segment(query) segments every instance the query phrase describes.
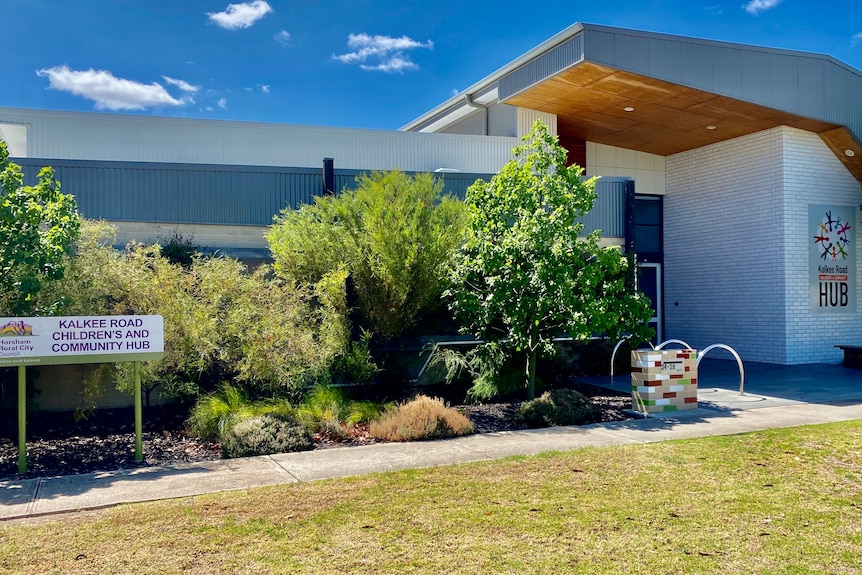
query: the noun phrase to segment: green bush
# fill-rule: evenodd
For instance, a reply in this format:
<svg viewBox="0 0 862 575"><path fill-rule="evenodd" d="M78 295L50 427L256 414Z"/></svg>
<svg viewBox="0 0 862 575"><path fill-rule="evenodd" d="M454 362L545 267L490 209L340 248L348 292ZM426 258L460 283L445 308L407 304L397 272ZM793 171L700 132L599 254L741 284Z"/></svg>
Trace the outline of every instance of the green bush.
<svg viewBox="0 0 862 575"><path fill-rule="evenodd" d="M335 360L349 354L345 283L346 272L335 271L314 289L292 285L270 274L265 266L250 274L242 263L234 259L193 257L190 268L171 263L159 246L129 245L124 252L111 248L116 232L104 222L85 222L64 278L45 287L45 298L62 302L61 312L66 315L158 314L164 317L165 356L162 360L142 362L141 380L147 396L155 388L172 397L190 400L215 389L220 381L231 380L273 396L299 396L303 387L325 376ZM132 390L131 363L120 363L110 369L121 390Z"/></svg>
<svg viewBox="0 0 862 575"><path fill-rule="evenodd" d="M314 446L310 432L294 418L290 416L268 414L249 417L240 420L233 424L223 435L221 443L222 452L227 457L232 458L309 450Z"/></svg>
<svg viewBox="0 0 862 575"><path fill-rule="evenodd" d="M340 437L347 437L355 425L361 423L367 423L380 416L381 409L379 405L369 401L352 401L348 399L344 392L339 389L325 385L317 385L307 393L302 403L297 410L297 414L300 420L313 432L321 432Z"/></svg>
<svg viewBox="0 0 862 575"><path fill-rule="evenodd" d="M199 246L195 245L191 237L184 237L181 233L176 233L168 239L162 239L160 243L161 247L161 254L168 259L171 263L180 265L185 268L190 268L192 265L196 256L200 256L202 252Z"/></svg>
<svg viewBox="0 0 862 575"><path fill-rule="evenodd" d="M522 423L531 428L571 425L581 425L598 421L600 417L600 410L584 395L574 390L568 389L558 389L544 393L539 397L521 404L515 418L517 422Z"/></svg>
<svg viewBox="0 0 862 575"><path fill-rule="evenodd" d="M380 339L389 339L416 325L419 318L439 307L446 280L444 270L452 252L463 240L464 210L462 202L442 195L442 185L429 174L408 175L399 171L390 171L357 177L357 190L344 190L340 195L317 197L314 204L283 211L267 235L277 273L293 284L316 284L338 268L347 270L356 295L362 326Z"/></svg>
<svg viewBox="0 0 862 575"><path fill-rule="evenodd" d="M446 406L441 399L418 396L414 399L391 409L370 425L370 434L377 439L392 441L406 441L445 438L472 434L476 428L467 417L455 410Z"/></svg>
<svg viewBox="0 0 862 575"><path fill-rule="evenodd" d="M283 400L251 401L246 391L224 382L217 392L204 396L197 401L192 409L187 424L191 433L209 441L223 441L228 431L237 423L243 420L264 415L283 418L291 418L295 409L287 402Z"/></svg>

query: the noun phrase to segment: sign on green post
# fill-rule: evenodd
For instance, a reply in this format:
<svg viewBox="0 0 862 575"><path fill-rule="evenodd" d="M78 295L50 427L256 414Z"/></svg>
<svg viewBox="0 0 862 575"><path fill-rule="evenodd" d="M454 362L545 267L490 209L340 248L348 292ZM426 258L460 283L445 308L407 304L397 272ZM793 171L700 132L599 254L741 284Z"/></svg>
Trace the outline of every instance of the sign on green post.
<svg viewBox="0 0 862 575"><path fill-rule="evenodd" d="M99 363L135 362L135 461L142 461L142 419L140 369L139 361L158 360L164 356L164 332L162 315L146 316L97 316L0 318L0 367L18 366L19 473L26 473L26 365L51 365Z"/></svg>

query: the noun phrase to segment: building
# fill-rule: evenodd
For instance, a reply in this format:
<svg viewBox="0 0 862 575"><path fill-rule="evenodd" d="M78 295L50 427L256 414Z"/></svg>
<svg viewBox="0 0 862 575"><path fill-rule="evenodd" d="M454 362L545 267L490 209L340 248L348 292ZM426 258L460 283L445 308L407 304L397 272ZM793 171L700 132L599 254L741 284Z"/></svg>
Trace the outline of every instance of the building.
<svg viewBox="0 0 862 575"><path fill-rule="evenodd" d="M280 209L305 203L332 183L337 190L363 170L438 171L449 190L460 194L473 179L495 173L510 157L510 149L538 118L545 122L589 175L601 176L599 201L587 227L603 229L609 241L638 254L641 289L655 301L654 325L664 338L680 338L700 349L712 343L729 344L746 360L788 364L841 361L836 344L862 344L860 218L862 167L862 73L828 56L582 24L575 24L397 131L375 131L0 108L0 131L10 144L13 156L29 169L53 164L66 191L76 193L83 215L115 221L122 239L150 240L179 233L199 243L249 257L265 257L262 231Z"/></svg>

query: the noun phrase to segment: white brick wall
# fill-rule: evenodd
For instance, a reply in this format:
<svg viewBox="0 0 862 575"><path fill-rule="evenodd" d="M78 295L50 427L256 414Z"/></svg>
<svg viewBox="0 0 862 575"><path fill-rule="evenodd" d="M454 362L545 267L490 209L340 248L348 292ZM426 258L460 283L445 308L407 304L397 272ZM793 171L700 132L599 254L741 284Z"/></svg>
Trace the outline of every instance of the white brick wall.
<svg viewBox="0 0 862 575"><path fill-rule="evenodd" d="M862 299L859 292L862 285L862 224L858 210L854 219L857 281L857 313L811 313L809 299L808 252L811 240L808 228L808 208L810 204L821 204L858 207L862 202L859 185L835 156L816 134L791 128L782 128L783 143L784 183L785 282L786 290L787 353L791 363L840 363L843 353L833 347L837 344L862 344L862 316L859 312Z"/></svg>
<svg viewBox="0 0 862 575"><path fill-rule="evenodd" d="M862 326L860 315L833 317L837 322L824 338L822 315L814 316L809 312L807 222L808 204L858 205L861 201L858 184L816 135L785 126L667 157L667 194L665 198L665 294L666 336L680 338L700 349L715 342L733 346L745 360L788 364L841 361L834 344L859 342Z"/></svg>

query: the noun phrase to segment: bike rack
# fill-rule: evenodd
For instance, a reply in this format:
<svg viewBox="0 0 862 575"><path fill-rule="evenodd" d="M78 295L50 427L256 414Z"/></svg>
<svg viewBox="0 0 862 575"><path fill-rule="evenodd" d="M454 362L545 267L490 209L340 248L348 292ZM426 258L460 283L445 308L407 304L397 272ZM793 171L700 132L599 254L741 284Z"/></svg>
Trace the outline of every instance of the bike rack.
<svg viewBox="0 0 862 575"><path fill-rule="evenodd" d="M654 349L658 350L663 349L665 345L673 343L679 344L685 347L683 349L692 349L692 347L683 340L675 339L670 339L664 341L654 348Z"/></svg>
<svg viewBox="0 0 862 575"><path fill-rule="evenodd" d="M614 348L610 361L610 383L613 384L614 380L614 362L615 356L620 346L632 336L630 335L618 341ZM653 349L657 349L651 342L646 343Z"/></svg>
<svg viewBox="0 0 862 575"><path fill-rule="evenodd" d="M730 352L736 360L739 368L740 376L740 383L739 396L744 396L744 369L742 361L740 357L734 349L725 344L713 344L704 349L698 356L697 361L698 366L705 355L712 350L718 348L724 349Z"/></svg>
<svg viewBox="0 0 862 575"><path fill-rule="evenodd" d="M727 344L713 344L707 347L702 351L698 353L697 362L698 366L705 355L714 349L718 348L723 349L731 353L736 360L739 368L740 376L740 384L739 395L744 397L744 368L742 360L736 351ZM683 340L675 339L668 339L654 347L651 342L647 342L653 350L662 350L667 344L675 343L684 346L685 350L693 348ZM614 384L614 360L619 347L632 336L629 336L618 341L612 353L610 364L610 383Z"/></svg>

